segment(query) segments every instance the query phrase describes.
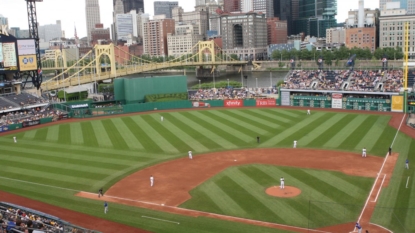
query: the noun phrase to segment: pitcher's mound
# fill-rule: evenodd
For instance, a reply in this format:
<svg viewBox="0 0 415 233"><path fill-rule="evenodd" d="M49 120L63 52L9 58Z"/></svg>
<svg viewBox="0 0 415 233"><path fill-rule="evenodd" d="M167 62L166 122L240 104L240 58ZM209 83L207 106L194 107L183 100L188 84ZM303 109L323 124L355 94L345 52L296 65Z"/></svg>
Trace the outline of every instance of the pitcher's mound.
<svg viewBox="0 0 415 233"><path fill-rule="evenodd" d="M281 190L279 186L274 186L266 189L266 193L271 196L286 198L294 197L299 195L301 192L301 190L295 187L289 186L285 186L285 188Z"/></svg>

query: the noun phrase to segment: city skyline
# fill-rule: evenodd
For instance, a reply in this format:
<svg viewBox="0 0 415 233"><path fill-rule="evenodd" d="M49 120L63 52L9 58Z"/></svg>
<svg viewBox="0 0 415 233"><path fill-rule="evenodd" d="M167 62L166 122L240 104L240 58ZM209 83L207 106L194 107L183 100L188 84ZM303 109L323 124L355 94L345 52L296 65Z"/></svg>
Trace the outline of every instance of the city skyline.
<svg viewBox="0 0 415 233"><path fill-rule="evenodd" d="M70 38L74 37L74 27L76 26L78 36L81 38L87 36L85 12L85 0L73 0L72 3L78 3L76 4L67 4L67 1L61 0L48 0L44 0L43 2L37 3L38 15L38 21L41 25L52 24L56 23L56 20L61 20L62 24L62 28L65 32L66 37ZM11 27L19 27L22 29L28 29L28 24L25 1L7 0L0 0L0 5L5 6L0 9L0 14L8 18L10 28ZM106 0L99 0L101 20L105 28L109 28L113 22L112 14L113 10L113 2ZM352 1L338 1L338 7L337 22L344 22L350 9L357 9L358 5L358 0L354 0ZM193 11L195 2L194 0L177 0L185 12ZM153 16L154 7L153 6L155 0L144 0L146 14ZM379 4L379 1L371 1L365 0L365 8L378 8ZM75 13L70 13L75 11L79 11ZM192 5L188 2L192 1ZM343 11L339 9L344 9Z"/></svg>

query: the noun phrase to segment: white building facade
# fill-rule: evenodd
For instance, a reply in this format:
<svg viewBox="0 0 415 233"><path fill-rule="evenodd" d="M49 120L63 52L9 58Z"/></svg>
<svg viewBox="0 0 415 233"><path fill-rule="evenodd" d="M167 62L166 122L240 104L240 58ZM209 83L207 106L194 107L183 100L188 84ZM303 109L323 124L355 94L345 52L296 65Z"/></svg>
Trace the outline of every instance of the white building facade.
<svg viewBox="0 0 415 233"><path fill-rule="evenodd" d="M99 1L97 0L86 0L85 4L86 20L87 32L88 44L90 44L91 40L91 33L92 29L94 29L96 24L99 24L101 21L100 16Z"/></svg>

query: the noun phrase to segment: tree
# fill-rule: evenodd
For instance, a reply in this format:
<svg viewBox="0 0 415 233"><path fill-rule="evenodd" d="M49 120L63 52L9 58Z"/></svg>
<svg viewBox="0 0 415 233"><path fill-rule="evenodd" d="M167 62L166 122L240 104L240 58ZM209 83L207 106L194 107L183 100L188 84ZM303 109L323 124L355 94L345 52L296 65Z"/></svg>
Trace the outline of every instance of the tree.
<svg viewBox="0 0 415 233"><path fill-rule="evenodd" d="M281 53L282 55L281 51L277 50L274 50L272 53L271 58L274 60L280 60L281 58Z"/></svg>

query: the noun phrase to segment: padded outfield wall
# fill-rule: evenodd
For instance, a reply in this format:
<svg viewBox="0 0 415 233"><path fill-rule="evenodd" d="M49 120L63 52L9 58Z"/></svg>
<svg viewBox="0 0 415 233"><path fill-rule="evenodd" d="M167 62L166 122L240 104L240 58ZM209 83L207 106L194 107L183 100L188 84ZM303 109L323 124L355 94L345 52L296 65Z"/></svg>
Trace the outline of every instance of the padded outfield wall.
<svg viewBox="0 0 415 233"><path fill-rule="evenodd" d="M119 78L114 80L114 93L116 101L125 101L126 104L135 103L143 103L146 95L157 94L180 93L187 92L187 76L164 76L162 77L134 78Z"/></svg>

